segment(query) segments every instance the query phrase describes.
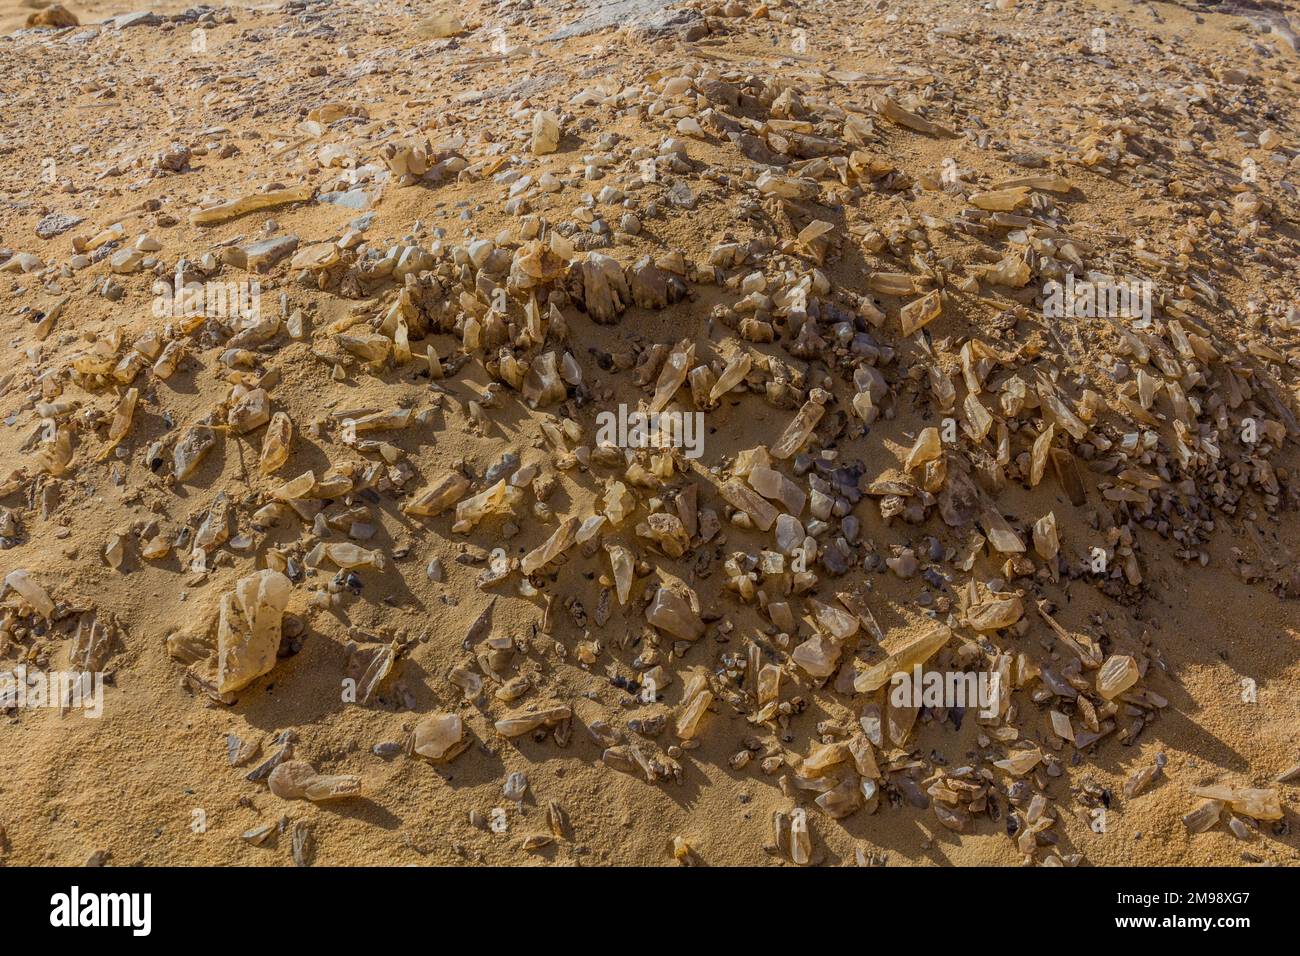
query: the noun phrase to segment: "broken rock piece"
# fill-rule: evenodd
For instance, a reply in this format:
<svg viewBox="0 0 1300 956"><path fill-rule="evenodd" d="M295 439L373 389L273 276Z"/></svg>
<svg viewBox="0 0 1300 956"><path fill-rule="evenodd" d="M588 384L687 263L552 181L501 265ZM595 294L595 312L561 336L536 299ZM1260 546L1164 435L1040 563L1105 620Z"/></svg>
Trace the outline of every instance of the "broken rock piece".
<svg viewBox="0 0 1300 956"><path fill-rule="evenodd" d="M274 667L281 639L282 618L289 600L292 584L284 574L268 569L246 576L237 582L233 591L221 596L217 640L217 688L220 693L231 693L241 689Z"/></svg>

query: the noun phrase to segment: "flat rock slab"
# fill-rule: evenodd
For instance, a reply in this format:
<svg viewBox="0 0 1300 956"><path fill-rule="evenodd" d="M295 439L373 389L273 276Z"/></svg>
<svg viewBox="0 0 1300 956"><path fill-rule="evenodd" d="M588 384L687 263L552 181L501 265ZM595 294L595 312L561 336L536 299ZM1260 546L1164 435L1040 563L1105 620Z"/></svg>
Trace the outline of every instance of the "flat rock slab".
<svg viewBox="0 0 1300 956"><path fill-rule="evenodd" d="M628 27L650 35L657 35L687 30L696 25L703 30L703 18L698 12L691 10L670 10L680 0L585 0L580 5L586 12L573 22L568 24L546 37L548 42L591 34L612 28Z"/></svg>
<svg viewBox="0 0 1300 956"><path fill-rule="evenodd" d="M296 235L284 235L258 242L244 248L247 259L247 269L251 271L265 272L276 263L296 250L300 241Z"/></svg>
<svg viewBox="0 0 1300 956"><path fill-rule="evenodd" d="M82 222L84 218L56 212L52 212L41 219L36 226L36 233L40 239L49 239L61 234Z"/></svg>
<svg viewBox="0 0 1300 956"><path fill-rule="evenodd" d="M374 191L361 188L355 188L350 190L319 194L317 198L322 201L344 208L358 211L368 209L375 198Z"/></svg>
<svg viewBox="0 0 1300 956"><path fill-rule="evenodd" d="M157 15L149 11L140 11L116 16L110 21L113 27L119 30L137 26L151 26L158 25L161 21Z"/></svg>

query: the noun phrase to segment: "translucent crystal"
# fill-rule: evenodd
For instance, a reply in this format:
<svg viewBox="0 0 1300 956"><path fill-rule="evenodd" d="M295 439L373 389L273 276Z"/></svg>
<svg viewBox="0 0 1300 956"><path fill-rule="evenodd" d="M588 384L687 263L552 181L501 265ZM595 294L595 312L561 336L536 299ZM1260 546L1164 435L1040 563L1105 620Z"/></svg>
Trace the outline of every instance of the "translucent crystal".
<svg viewBox="0 0 1300 956"><path fill-rule="evenodd" d="M469 480L457 472L448 472L409 502L403 510L409 515L424 516L435 516L443 512L461 499L471 486Z"/></svg>
<svg viewBox="0 0 1300 956"><path fill-rule="evenodd" d="M649 407L650 413L657 413L665 407L685 381L694 356L694 346L684 341L673 348L665 361L657 380L654 394Z"/></svg>
<svg viewBox="0 0 1300 956"><path fill-rule="evenodd" d="M1103 663L1097 674L1096 685L1098 693L1107 700L1112 699L1136 684L1140 676L1138 663L1133 657L1125 655L1113 655Z"/></svg>
<svg viewBox="0 0 1300 956"><path fill-rule="evenodd" d="M806 815L803 810L797 810L791 815L789 835L789 842L791 859L796 865L805 866L811 862L811 840Z"/></svg>
<svg viewBox="0 0 1300 956"><path fill-rule="evenodd" d="M1018 594L992 594L971 604L967 611L967 624L977 631L993 631L1012 626L1024 616L1024 605Z"/></svg>
<svg viewBox="0 0 1300 956"><path fill-rule="evenodd" d="M969 201L978 208L989 211L1012 211L1029 201L1030 187L1022 185L1008 188L974 193L969 197Z"/></svg>
<svg viewBox="0 0 1300 956"><path fill-rule="evenodd" d="M184 353L184 344L182 340L176 339L167 343L152 367L153 374L160 379L166 380L174 373L178 364Z"/></svg>
<svg viewBox="0 0 1300 956"><path fill-rule="evenodd" d="M769 530L777 519L779 511L766 500L737 479L731 479L723 484L719 490L723 497L734 507L748 515L756 527L763 531Z"/></svg>
<svg viewBox="0 0 1300 956"><path fill-rule="evenodd" d="M816 623L819 628L834 640L843 641L848 639L858 632L859 622L856 617L839 608L810 599L808 603Z"/></svg>
<svg viewBox="0 0 1300 956"><path fill-rule="evenodd" d="M840 819L851 815L861 807L863 798L856 779L851 774L829 790L816 797L814 801L827 815L835 819Z"/></svg>
<svg viewBox="0 0 1300 956"><path fill-rule="evenodd" d="M919 466L939 457L942 453L942 448L938 429L934 427L927 427L921 431L908 455L904 464L905 470L910 471Z"/></svg>
<svg viewBox="0 0 1300 956"><path fill-rule="evenodd" d="M709 402L713 403L718 401L743 381L748 374L752 366L752 357L745 351L730 360L711 389L709 395Z"/></svg>
<svg viewBox="0 0 1300 956"><path fill-rule="evenodd" d="M860 693L871 693L888 683L895 672L911 672L914 666L924 663L953 637L953 632L947 626L939 625L932 631L909 638L889 657L858 675L854 681L854 689Z"/></svg>
<svg viewBox="0 0 1300 956"><path fill-rule="evenodd" d="M20 568L10 572L4 579L6 585L15 591L40 615L49 618L54 609L54 604L43 587L33 579L28 571Z"/></svg>
<svg viewBox="0 0 1300 956"><path fill-rule="evenodd" d="M626 548L620 545L610 543L605 545L610 561L617 595L620 605L626 605L633 580L634 566L633 554Z"/></svg>
<svg viewBox="0 0 1300 956"><path fill-rule="evenodd" d="M350 353L368 363L376 364L385 361L391 349L392 340L385 336L373 333L367 334L343 334L338 337L339 344Z"/></svg>
<svg viewBox="0 0 1300 956"><path fill-rule="evenodd" d="M567 389L558 371L555 352L547 352L533 359L521 383L521 392L532 408L543 408L564 400L567 395Z"/></svg>
<svg viewBox="0 0 1300 956"><path fill-rule="evenodd" d="M770 451L773 458L783 460L792 456L802 449L814 429L820 421L825 411L824 406L810 400L804 404Z"/></svg>
<svg viewBox="0 0 1300 956"><path fill-rule="evenodd" d="M607 489L603 498L603 509L612 526L618 526L629 516L636 506L636 501L626 485L619 481L613 481Z"/></svg>
<svg viewBox="0 0 1300 956"><path fill-rule="evenodd" d="M272 416L264 436L258 470L264 475L270 475L284 465L288 458L293 436L292 422L285 412L279 411Z"/></svg>
<svg viewBox="0 0 1300 956"><path fill-rule="evenodd" d="M68 427L56 427L50 440L42 442L38 455L41 470L55 477L60 477L67 473L73 454L71 431Z"/></svg>
<svg viewBox="0 0 1300 956"><path fill-rule="evenodd" d="M305 799L317 802L354 796L361 792L361 778L354 775L319 775L308 762L297 760L290 760L277 765L271 772L267 780L270 791L276 796L286 800Z"/></svg>
<svg viewBox="0 0 1300 956"><path fill-rule="evenodd" d="M1036 522L1033 529L1033 538L1035 550L1041 558L1047 561L1053 560L1059 552L1060 546L1057 528L1057 524L1054 512L1049 512Z"/></svg>
<svg viewBox="0 0 1300 956"><path fill-rule="evenodd" d="M368 550L350 542L331 542L323 544L323 555L340 568L347 569L367 567L382 571L386 566L385 554L379 550Z"/></svg>
<svg viewBox="0 0 1300 956"><path fill-rule="evenodd" d="M574 544L580 521L579 517L573 516L565 520L548 539L545 543L527 554L521 562L521 569L524 574L531 574L548 564Z"/></svg>
<svg viewBox="0 0 1300 956"><path fill-rule="evenodd" d="M714 698L713 692L705 689L688 701L676 718L674 726L677 736L682 740L692 740L701 732L705 716Z"/></svg>
<svg viewBox="0 0 1300 956"><path fill-rule="evenodd" d="M460 502L456 507L456 520L451 529L457 533L466 533L487 516L511 511L524 495L519 489L509 486L506 480L502 479L482 492Z"/></svg>
<svg viewBox="0 0 1300 956"><path fill-rule="evenodd" d="M583 520L576 534L576 543L582 544L598 536L605 525L610 523L604 514L590 516Z"/></svg>
<svg viewBox="0 0 1300 956"><path fill-rule="evenodd" d="M818 679L830 676L836 669L842 652L840 643L822 634L818 634L796 646L791 655L791 660L811 676Z"/></svg>
<svg viewBox="0 0 1300 956"><path fill-rule="evenodd" d="M130 428L139 395L138 389L133 387L126 390L116 406L108 434L110 446L100 457L106 457L107 451L118 444L126 435Z"/></svg>
<svg viewBox="0 0 1300 956"><path fill-rule="evenodd" d="M211 552L229 538L231 509L228 496L222 491L214 500L194 537L194 548Z"/></svg>
<svg viewBox="0 0 1300 956"><path fill-rule="evenodd" d="M902 335L909 336L921 329L940 316L942 311L940 296L938 290L934 290L902 307L899 312Z"/></svg>
<svg viewBox="0 0 1300 956"><path fill-rule="evenodd" d="M1181 818L1185 826L1190 833L1199 833L1204 832L1217 824L1221 816L1225 805L1223 801L1217 800L1206 800L1193 810Z"/></svg>
<svg viewBox="0 0 1300 956"><path fill-rule="evenodd" d="M780 514L776 521L775 539L777 549L782 553L788 556L792 555L795 549L803 545L806 535L804 527L798 519L788 514Z"/></svg>
<svg viewBox="0 0 1300 956"><path fill-rule="evenodd" d="M463 721L458 715L447 713L438 713L423 717L415 724L412 748L415 753L432 761L442 761L452 759L465 749L469 742L465 737Z"/></svg>
<svg viewBox="0 0 1300 956"><path fill-rule="evenodd" d="M693 739L701 730L705 714L715 698L709 687L706 674L701 669L695 669L690 675L684 688L682 704L674 721L674 728L678 737L683 740Z"/></svg>
<svg viewBox="0 0 1300 956"><path fill-rule="evenodd" d="M312 496L317 484L313 471L307 471L276 488L272 493L275 498L282 501L289 501L308 498Z"/></svg>
<svg viewBox="0 0 1300 956"><path fill-rule="evenodd" d="M653 626L681 640L694 641L704 634L705 626L685 598L665 586L660 586L646 612L646 619Z"/></svg>
<svg viewBox="0 0 1300 956"><path fill-rule="evenodd" d="M801 513L807 501L807 494L797 484L782 473L771 468L756 466L750 470L747 479L754 490L767 499L780 502L785 510L793 516Z"/></svg>
<svg viewBox="0 0 1300 956"><path fill-rule="evenodd" d="M239 579L233 591L221 596L217 640L217 690L223 694L239 690L274 667L280 643L282 618L290 596L291 582L283 573L270 570L263 570Z"/></svg>
<svg viewBox="0 0 1300 956"><path fill-rule="evenodd" d="M572 717L572 709L570 705L551 702L544 702L529 705L508 715L494 724L495 730L503 736L512 738L525 734L542 726L553 726Z"/></svg>

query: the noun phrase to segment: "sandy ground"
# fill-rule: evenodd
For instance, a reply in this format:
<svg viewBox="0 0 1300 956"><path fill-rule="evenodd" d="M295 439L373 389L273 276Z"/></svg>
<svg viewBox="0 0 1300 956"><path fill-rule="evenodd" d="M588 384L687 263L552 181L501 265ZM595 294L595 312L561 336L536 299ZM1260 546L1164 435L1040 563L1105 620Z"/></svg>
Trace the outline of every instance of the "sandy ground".
<svg viewBox="0 0 1300 956"><path fill-rule="evenodd" d="M96 607L123 627L100 720L46 710L11 712L0 723L0 821L7 865L80 864L105 851L110 864L289 865L292 822L310 825L315 865L496 864L525 865L671 864L674 836L706 865L789 865L770 851L773 814L795 804L774 775L728 764L747 735L758 734L792 755L806 755L822 720L856 722L862 700L791 678L808 707L784 727L759 730L721 703L696 748L680 751L681 780L656 783L610 769L586 727L631 715L628 696L605 677L608 664L627 674L645 623L631 608L585 634L566 612L549 638L540 633L543 599L474 587L483 565L457 563L457 554L503 545L521 557L553 530L531 519L507 542L492 528L455 536L447 519L413 520L388 499L374 506L381 529L367 547L410 549L384 572L364 571L362 596L325 611L309 607L309 586L295 588L289 609L308 623L301 649L224 706L197 694L164 644L169 633L209 626L221 594L263 561L225 549L208 575L189 573L176 555L147 562L133 543L120 570L101 559L105 540L159 519L167 526L195 525L220 489L238 503L275 485L256 472L260 442L227 438L188 483L165 482L143 463L146 448L219 404L225 391L215 343L163 384L150 384L126 445L130 455L99 463L86 447L47 517L23 489L1 502L21 513L26 534L0 556L0 571L28 568L62 601ZM366 104L371 117L404 129L416 114L458 112L435 137L499 122L516 99L547 106L601 80L608 56L633 73L692 59L745 65L776 62L766 32L737 30L698 43L649 45L608 31L551 45L543 63L493 64L484 37L424 53L428 76L407 76L410 16L388 14L368 27L350 6L345 36L298 40L280 31L249 54L248 30L270 35L283 14L232 7L239 21L211 30L211 58L185 60L155 94L139 78L174 61L189 29L137 30L117 41L123 73L102 53L86 74L51 52L0 47L0 57L37 56L51 83L36 90L30 73L0 67L6 109L44 107L2 140L0 244L62 262L73 255L72 239L122 220L163 240L165 261L257 237L266 218L308 242L340 236L357 212L315 202L198 230L184 217L201 197L229 198L250 182L290 181L301 105L333 99ZM1132 743L1112 736L1080 751L1052 736L1046 707L1027 687L1016 690L1018 732L1057 757L1064 772L1036 780L1059 819L1034 861L1079 854L1087 865L1298 864L1297 782L1272 782L1300 758L1300 613L1264 581L1243 582L1239 562L1293 569L1300 554L1300 516L1285 507L1271 515L1254 500L1235 516L1219 515L1205 567L1173 558L1171 543L1142 531L1143 593L1119 603L1084 579L1047 587L1063 627L1143 647L1150 665L1141 686L1168 699ZM1044 18L1058 17L1074 39L1092 22L1114 24L1114 41L1178 47L1195 64L1234 63L1267 78L1271 123L1297 143L1295 57L1268 36L1269 59L1249 56L1245 20L1170 4L1038 3L1028 11L981 14L986 30L1035 35ZM134 336L153 326L145 276L121 277L129 293L119 304L92 293L87 276L54 278L54 292L27 277L2 276L0 326L6 364L20 373L0 397L0 460L5 474L32 461L22 445L34 426L31 320L18 311L74 296L58 330L39 351L42 365L68 356L114 325ZM836 820L809 810L816 863L838 866L864 857L894 865L1018 865L1025 862L1001 815L953 833L927 809L882 799L880 809ZM338 460L339 445L307 436L302 426L336 408L428 407L429 384L406 367L375 374L358 366L336 381L312 342L290 342L264 358L280 375L273 400L298 426L294 456L277 481ZM491 629L528 647L511 666L574 707L572 743L501 738L492 728L506 706L465 704L446 674L470 657L460 644L493 593L499 593ZM492 380L474 361L449 380L431 432L385 435L425 477L463 458L481 473L508 450L544 467L555 457L538 430L546 414L509 401L486 436L474 431L465 405ZM867 9L851 4L801 7L815 46L849 34L866 42L834 51L839 69L888 73L890 44L914 43L913 63L926 65L924 30L944 22L942 3ZM434 188L386 189L367 235L397 239L423 223L488 237L513 224L495 187L455 181ZM647 393L596 367L595 353L707 334L703 320L722 291L706 287L698 298L606 326L584 321L569 337L589 375L632 404ZM1168 194L1073 170L1085 196L1070 212L1083 235L1146 234L1180 221ZM298 736L296 755L327 773L360 775L365 797L320 804L281 800L245 777L289 730ZM1279 788L1287 816L1238 838L1224 826L1191 835L1180 819L1197 803L1187 788L1220 784ZM776 438L793 414L751 396L710 411L707 465ZM694 213L656 218L633 244L636 252L684 248L697 259L737 225L731 203L713 200ZM381 700L361 707L339 699L349 640L412 640ZM960 728L920 720L904 748L930 772L989 760L986 728L969 718ZM374 744L402 741L425 713L461 713L473 743L448 765L371 753ZM1031 490L1012 480L998 499L1001 511L1026 523L1054 508L1072 559L1096 540L1086 518L1050 480ZM936 171L946 156L997 179L1011 174L970 141L941 142L894 130L888 157L902 169ZM903 406L895 418L837 447L872 470L895 468L930 415ZM870 574L872 608L891 641L926 630L917 580ZM175 139L194 144L219 125L239 154L195 157L196 173L150 178L138 164ZM711 599L736 629L727 645L710 633L684 661L709 666L767 624L754 607L721 595ZM937 534L958 549L967 537L932 519L920 529L881 520L868 500L857 511L881 552ZM1295 303L1296 280L1245 264L1218 287L1240 309L1255 294ZM673 132L622 116L567 142L541 165L566 170L607 129L650 144ZM263 283L266 303L284 291L311 309L317 330L355 304L296 285L282 269ZM547 588L596 608L606 562L574 557ZM995 71L966 101L985 105L995 133L1023 118L1032 94L999 89ZM555 87L461 108L446 100L463 89L495 90L549 76L561 61L571 70ZM1089 84L1070 90L1051 77L1035 106L1042 130L1074 113ZM601 489L576 470L557 474L556 512L590 513ZM35 181L42 157L85 145L69 173L81 190L70 197ZM1027 636L997 635L999 648L1058 663L1062 652L1037 618ZM572 834L530 853L520 839L547 831L547 802L564 806ZM34 238L35 222L54 208L85 217L85 224L48 242ZM1093 786L1112 796L1105 833L1093 832L1080 793ZM1132 800L1121 796L1126 778L1164 757L1163 779ZM260 757L237 769L227 761L226 735L263 742ZM725 540L701 551L758 550L762 536L724 526ZM960 206L940 192L921 193L912 212L950 216ZM563 219L578 203L576 191L538 200L539 213ZM127 10L110 3L74 4L83 26ZM1273 345L1287 350L1282 377L1294 384L1300 340L1294 330ZM403 75L347 74L364 58L402 63ZM526 771L530 792L518 805L501 795L512 771ZM7 1L0 7L0 32L20 28L30 8ZM1108 95L1137 97L1136 72L1107 77ZM580 667L574 649L594 635L604 644L598 664ZM285 521L258 548L292 544L305 529ZM506 833L474 825L495 808L506 809ZM151 198L180 221L164 227L139 204ZM1275 469L1300 467L1294 440L1272 459ZM550 13L523 36L548 33L573 13ZM107 414L112 392L69 391ZM892 216L899 200L871 197L868 217ZM266 823L277 829L260 847L240 835ZM829 265L836 282L854 284L854 263ZM664 703L647 709L675 713L682 673ZM423 569L439 556L446 580L431 582ZM686 577L694 551L679 563L651 558ZM129 172L101 182L95 172L112 163ZM221 49L241 50L225 80ZM1209 124L1223 137L1236 120L1218 115ZM40 652L60 661L59 641L42 640ZM487 5L469 12L471 22L493 22ZM1243 702L1242 678L1254 680L1256 699ZM175 14L190 5L170 2L149 8ZM466 225L460 203L483 204ZM694 154L707 162L723 154L711 145ZM1295 248L1293 221L1278 231ZM707 589L718 595L721 560Z"/></svg>

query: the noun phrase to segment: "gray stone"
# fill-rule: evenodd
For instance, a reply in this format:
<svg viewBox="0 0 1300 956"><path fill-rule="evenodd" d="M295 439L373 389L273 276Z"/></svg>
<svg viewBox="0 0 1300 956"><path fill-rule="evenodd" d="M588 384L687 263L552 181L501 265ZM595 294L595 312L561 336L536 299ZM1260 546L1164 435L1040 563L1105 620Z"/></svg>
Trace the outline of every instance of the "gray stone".
<svg viewBox="0 0 1300 956"><path fill-rule="evenodd" d="M642 35L652 37L676 33L692 39L704 32L703 16L694 10L669 10L679 0L582 0L577 6L583 13L576 21L567 24L546 37L546 41L555 41L628 26Z"/></svg>
<svg viewBox="0 0 1300 956"><path fill-rule="evenodd" d="M696 195L689 185L682 181L676 181L665 194L668 201L675 206L686 209L693 209L697 201Z"/></svg>
<svg viewBox="0 0 1300 956"><path fill-rule="evenodd" d="M361 211L369 208L374 198L370 190L359 188L355 188L349 190L318 194L317 198L321 201L335 205L343 208Z"/></svg>
<svg viewBox="0 0 1300 956"><path fill-rule="evenodd" d="M65 232L83 221L83 217L74 216L57 212L52 212L41 219L36 228L36 233L40 238L48 240Z"/></svg>
<svg viewBox="0 0 1300 956"><path fill-rule="evenodd" d="M300 239L295 235L285 235L258 242L243 248L246 259L247 270L262 272L269 270L273 265L296 250Z"/></svg>

